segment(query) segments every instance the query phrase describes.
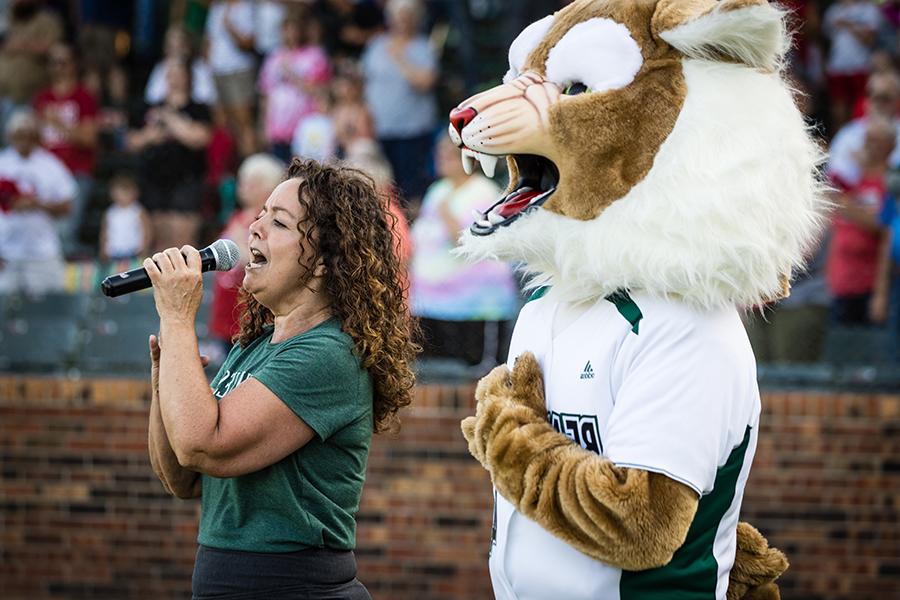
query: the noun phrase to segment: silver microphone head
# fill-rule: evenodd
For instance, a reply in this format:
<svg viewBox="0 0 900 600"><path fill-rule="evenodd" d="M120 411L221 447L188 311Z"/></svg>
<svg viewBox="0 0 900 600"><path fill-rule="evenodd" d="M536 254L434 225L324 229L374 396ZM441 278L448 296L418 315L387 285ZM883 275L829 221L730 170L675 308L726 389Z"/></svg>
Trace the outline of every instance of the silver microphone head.
<svg viewBox="0 0 900 600"><path fill-rule="evenodd" d="M209 247L212 251L216 260L216 265L215 270L220 271L227 271L233 268L239 262L240 256L240 252L236 243L228 239L219 239L212 243Z"/></svg>

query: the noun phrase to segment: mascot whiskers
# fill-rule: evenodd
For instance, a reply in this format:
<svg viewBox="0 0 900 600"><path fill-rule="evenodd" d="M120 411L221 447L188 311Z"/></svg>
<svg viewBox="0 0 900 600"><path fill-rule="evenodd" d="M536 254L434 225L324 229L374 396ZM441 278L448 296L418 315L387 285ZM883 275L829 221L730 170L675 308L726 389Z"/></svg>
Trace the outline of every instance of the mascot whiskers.
<svg viewBox="0 0 900 600"><path fill-rule="evenodd" d="M496 597L527 599L777 599L776 579L787 567L786 558L738 516L757 441L760 410L755 361L738 312L782 296L821 229L825 204L817 167L821 160L780 70L788 42L782 11L762 0L579 0L526 28L509 48L510 69L501 85L467 99L451 112L450 133L468 169L478 163L490 175L499 159L506 156L511 183L501 198L463 234L460 252L475 259L496 258L522 264L535 290L516 323L508 365L498 367L478 383L476 414L461 423L471 453L489 470L496 491L490 570Z"/></svg>

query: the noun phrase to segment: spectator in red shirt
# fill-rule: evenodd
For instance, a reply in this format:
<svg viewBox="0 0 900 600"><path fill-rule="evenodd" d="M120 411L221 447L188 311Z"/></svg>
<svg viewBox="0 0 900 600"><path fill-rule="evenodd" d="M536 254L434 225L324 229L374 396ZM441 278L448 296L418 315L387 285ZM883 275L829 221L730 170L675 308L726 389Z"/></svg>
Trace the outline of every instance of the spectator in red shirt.
<svg viewBox="0 0 900 600"><path fill-rule="evenodd" d="M65 252L68 256L79 249L78 233L84 209L92 187L96 156L98 107L95 98L81 83L79 79L77 59L73 48L64 42L52 45L49 55L50 86L38 93L34 101L34 108L41 121L41 141L43 146L63 162L76 178L79 189L70 214L60 227Z"/></svg>
<svg viewBox="0 0 900 600"><path fill-rule="evenodd" d="M890 120L873 116L867 123L864 146L859 153L860 178L856 184L842 186L839 180L832 181L839 189L834 198L837 205L832 228L832 235L826 269L827 284L832 297L831 316L833 322L851 325L866 325L870 323L869 307L875 283L878 264L881 235L879 216L885 196L888 161L896 142L896 128Z"/></svg>

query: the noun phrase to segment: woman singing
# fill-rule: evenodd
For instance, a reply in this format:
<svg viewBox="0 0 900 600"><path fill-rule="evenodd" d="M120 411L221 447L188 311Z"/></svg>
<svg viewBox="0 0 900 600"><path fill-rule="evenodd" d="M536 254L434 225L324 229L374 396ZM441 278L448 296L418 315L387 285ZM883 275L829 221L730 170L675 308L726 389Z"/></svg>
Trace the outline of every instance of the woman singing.
<svg viewBox="0 0 900 600"><path fill-rule="evenodd" d="M401 267L395 254L391 220L370 179L356 170L294 159L286 178L272 193L250 228L249 246L252 256L242 283L247 296L237 343L210 385L204 374L193 323L202 297L201 259L193 247L171 248L143 262L153 282L162 342L150 336L152 395L149 432L151 463L164 486L177 497L201 497L201 516L193 584L194 599L329 597L347 599L370 598L355 574L355 525L372 433L391 426L399 409L409 403L414 379L410 365L417 348L411 337L413 326L403 299Z"/></svg>

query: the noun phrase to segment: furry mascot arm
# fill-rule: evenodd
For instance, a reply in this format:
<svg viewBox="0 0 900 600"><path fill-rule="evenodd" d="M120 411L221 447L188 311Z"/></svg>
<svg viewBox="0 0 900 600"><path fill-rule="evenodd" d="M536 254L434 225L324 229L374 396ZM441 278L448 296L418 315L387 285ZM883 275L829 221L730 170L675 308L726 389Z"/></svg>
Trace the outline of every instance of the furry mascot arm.
<svg viewBox="0 0 900 600"><path fill-rule="evenodd" d="M684 541L698 506L698 495L689 487L657 473L616 466L610 461L583 449L550 426L546 419L540 367L531 353L520 356L511 374L506 366L498 367L478 383L476 416L463 419L461 426L471 454L490 472L497 491L513 503L520 512L588 556L625 570L642 570L665 565ZM773 581L788 568L784 553L769 547L765 538L748 523L739 523L737 529L737 550L727 592L727 600L779 600L779 591Z"/></svg>
<svg viewBox="0 0 900 600"><path fill-rule="evenodd" d="M685 539L700 500L692 489L663 475L637 469L616 467L612 462L576 445L547 422L540 369L534 355L527 353L519 358L512 373L504 366L497 367L479 383L476 391L477 407L476 416L464 419L462 428L471 452L488 470L499 493L513 503L520 512L588 556L625 570L642 570L665 565Z"/></svg>

